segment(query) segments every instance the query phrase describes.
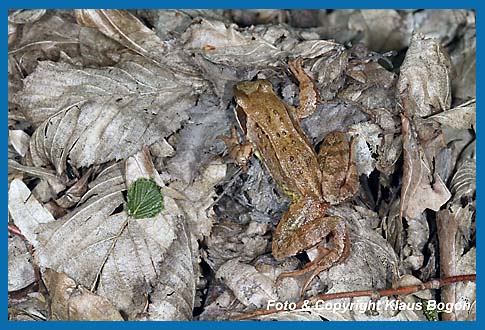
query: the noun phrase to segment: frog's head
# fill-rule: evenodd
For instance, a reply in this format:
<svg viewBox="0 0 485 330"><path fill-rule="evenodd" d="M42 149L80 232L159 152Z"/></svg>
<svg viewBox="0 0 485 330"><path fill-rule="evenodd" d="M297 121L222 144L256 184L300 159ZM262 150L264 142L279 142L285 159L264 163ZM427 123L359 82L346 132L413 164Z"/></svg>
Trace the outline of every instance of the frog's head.
<svg viewBox="0 0 485 330"><path fill-rule="evenodd" d="M242 81L234 86L234 94L237 104L243 108L248 108L248 101L253 98L257 98L265 93L273 93L273 89L271 83L267 80L258 80L254 81Z"/></svg>

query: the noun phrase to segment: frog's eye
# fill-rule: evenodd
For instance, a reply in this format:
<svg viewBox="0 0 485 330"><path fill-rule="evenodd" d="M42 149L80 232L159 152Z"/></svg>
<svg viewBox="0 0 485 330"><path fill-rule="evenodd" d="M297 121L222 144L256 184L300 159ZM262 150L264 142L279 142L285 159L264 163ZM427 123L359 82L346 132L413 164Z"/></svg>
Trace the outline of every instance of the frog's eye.
<svg viewBox="0 0 485 330"><path fill-rule="evenodd" d="M270 82L266 80L260 80L259 86L260 84L260 90L265 93L269 93L273 92L272 86Z"/></svg>

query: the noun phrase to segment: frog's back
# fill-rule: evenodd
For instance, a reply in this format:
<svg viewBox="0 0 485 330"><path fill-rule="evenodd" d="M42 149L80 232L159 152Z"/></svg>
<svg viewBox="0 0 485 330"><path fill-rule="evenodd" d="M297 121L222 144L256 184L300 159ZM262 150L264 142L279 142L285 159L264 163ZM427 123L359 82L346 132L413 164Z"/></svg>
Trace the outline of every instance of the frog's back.
<svg viewBox="0 0 485 330"><path fill-rule="evenodd" d="M321 196L321 176L316 155L313 149L301 131L297 128L299 124L290 115L292 108L284 104L274 92L270 83L264 80L253 82L247 82L243 87L247 93L240 104L244 105L244 111L253 124L253 128L248 127L248 136L256 146L269 170L279 185L289 194L297 193L305 195Z"/></svg>

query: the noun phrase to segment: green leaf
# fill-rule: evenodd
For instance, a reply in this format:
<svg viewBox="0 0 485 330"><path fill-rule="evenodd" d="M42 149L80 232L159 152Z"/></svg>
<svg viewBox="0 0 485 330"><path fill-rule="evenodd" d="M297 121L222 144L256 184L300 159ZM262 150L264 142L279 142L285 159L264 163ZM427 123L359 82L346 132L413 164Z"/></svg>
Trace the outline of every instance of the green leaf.
<svg viewBox="0 0 485 330"><path fill-rule="evenodd" d="M129 215L137 219L142 218L149 218L154 217L164 209L163 198L160 188L153 179L147 179L141 178L137 180L129 187L127 197L128 200L127 205Z"/></svg>

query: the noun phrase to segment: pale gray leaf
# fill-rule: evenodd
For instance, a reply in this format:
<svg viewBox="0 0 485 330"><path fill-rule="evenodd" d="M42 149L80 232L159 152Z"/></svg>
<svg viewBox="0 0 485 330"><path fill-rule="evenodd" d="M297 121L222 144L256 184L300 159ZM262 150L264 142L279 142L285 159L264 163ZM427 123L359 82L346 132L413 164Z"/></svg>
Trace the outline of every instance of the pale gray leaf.
<svg viewBox="0 0 485 330"><path fill-rule="evenodd" d="M455 174L452 179L451 184L451 191L453 194L453 200L459 200L463 198L472 198L476 191L476 163L474 159L469 159L462 162L459 166Z"/></svg>
<svg viewBox="0 0 485 330"><path fill-rule="evenodd" d="M29 231L27 226L20 223L19 227L24 233L24 229L35 244L37 262L42 269L49 268L65 273L87 288L97 288L97 293L109 299L114 306L128 315L133 315L142 310L144 305L144 294L149 293L157 285L161 270L159 267L175 237L175 226L179 212L173 200L167 198L166 212L151 219L130 219L125 212L112 213L124 203L122 192L125 188L123 175L117 166L113 166L100 174L83 199L83 204L59 220L37 226ZM15 205L15 199L9 205L12 210ZM106 185L102 180L109 181Z"/></svg>
<svg viewBox="0 0 485 330"><path fill-rule="evenodd" d="M30 136L22 130L9 130L9 144L11 144L17 153L22 157L24 157L28 151L29 145Z"/></svg>
<svg viewBox="0 0 485 330"><path fill-rule="evenodd" d="M35 281L35 275L33 266L31 262L31 256L26 246L26 242L16 235L8 238L8 291L15 291L26 287Z"/></svg>
<svg viewBox="0 0 485 330"><path fill-rule="evenodd" d="M460 34L463 27L466 23L467 17L467 10L441 10L437 9L433 10L429 10L419 11L413 14L414 24L414 29L428 36L437 40L443 45L447 45L456 38Z"/></svg>
<svg viewBox="0 0 485 330"><path fill-rule="evenodd" d="M467 22L466 31L463 37L458 40L458 45L450 54L453 62L456 75L452 82L453 86L453 93L454 97L464 100L476 97L476 76L477 72L476 65L476 13L470 9L467 14Z"/></svg>
<svg viewBox="0 0 485 330"><path fill-rule="evenodd" d="M471 281L469 282L462 282L456 283L455 294L455 300L457 304L461 304L461 306L466 306L467 303L470 308L460 308L455 310L456 320L476 320L476 282ZM460 258L458 260L457 266L458 274L476 274L476 248L473 248Z"/></svg>
<svg viewBox="0 0 485 330"><path fill-rule="evenodd" d="M75 10L75 14L78 24L98 29L107 36L121 43L126 47L143 56L150 57L150 51L157 47L162 50L163 46L153 31L147 27L131 13L125 10L107 10L83 9L81 10Z"/></svg>
<svg viewBox="0 0 485 330"><path fill-rule="evenodd" d="M224 16L224 10L204 9L185 9L163 10L155 10L137 10L137 15L142 18L150 22L153 27L154 25L154 30L158 37L163 40L169 40L180 36L192 22L194 18L201 17L208 19L215 19L224 21L226 19Z"/></svg>
<svg viewBox="0 0 485 330"><path fill-rule="evenodd" d="M442 125L457 129L476 129L476 100L474 99L449 110L441 112L427 118L429 120L433 120L438 122Z"/></svg>
<svg viewBox="0 0 485 330"><path fill-rule="evenodd" d="M46 9L33 9L29 10L16 10L10 14L8 18L9 22L17 24L31 24L37 21L46 13Z"/></svg>
<svg viewBox="0 0 485 330"><path fill-rule="evenodd" d="M258 272L256 268L250 265L242 263L237 259L231 259L220 267L216 274L216 277L222 279L227 286L231 289L240 302L247 306L254 308L262 308L267 305L267 301L271 299L276 301L277 297L274 280Z"/></svg>
<svg viewBox="0 0 485 330"><path fill-rule="evenodd" d="M355 140L354 150L355 154L355 159L359 174L363 174L369 176L376 166L376 160L372 156L373 152L377 154L377 148L381 145L382 141L381 134L382 136L382 129L378 126L369 122L364 122L352 126L352 134L354 135L353 139Z"/></svg>
<svg viewBox="0 0 485 330"><path fill-rule="evenodd" d="M457 220L460 230L463 234L466 242L469 240L474 229L472 223L475 217L476 209L476 160L472 159L466 159L460 163L455 174L452 179L450 188L453 195L449 208L453 211L456 220Z"/></svg>
<svg viewBox="0 0 485 330"><path fill-rule="evenodd" d="M414 116L424 117L450 108L451 104L451 80L452 64L450 59L444 48L435 39L429 38L419 33L415 33L412 38L411 43L408 49L403 63L400 69L400 75L397 84L398 96L406 113L409 117Z"/></svg>
<svg viewBox="0 0 485 330"><path fill-rule="evenodd" d="M79 70L67 64L46 62L41 62L35 72L26 79L24 90L16 96L16 100L29 114L34 123L40 124L31 141L31 153L35 166L45 166L52 163L59 173L63 173L67 156L75 167L98 164L111 160L123 159L166 136L179 128L182 121L187 119L186 110L195 104L197 98L190 82L176 80L170 72L162 70L159 66L139 58L135 58L116 67Z"/></svg>
<svg viewBox="0 0 485 330"><path fill-rule="evenodd" d="M201 52L203 56L212 62L220 64L233 65L241 65L243 56L245 65L251 64L255 65L277 60L284 53L279 49L259 36L259 38L254 38L249 34L243 34L237 31L237 25L230 25L227 27L223 22L203 19L201 21L190 26L184 33L182 37L185 49Z"/></svg>
<svg viewBox="0 0 485 330"><path fill-rule="evenodd" d="M148 27L139 19L130 12L126 10L106 9L85 9L83 10L75 10L76 19L79 24L97 29L107 37L121 44L127 48L169 71L180 78L185 79L189 78L193 82L202 80L199 74L192 65L188 55L182 52L170 42L164 42L157 36L153 30Z"/></svg>
<svg viewBox="0 0 485 330"><path fill-rule="evenodd" d="M31 193L28 187L20 179L15 179L10 184L8 199L8 204L9 212L16 226L20 229L22 233L33 246L38 246L37 233L37 229L39 225L54 222L54 219L51 213L42 206Z"/></svg>
<svg viewBox="0 0 485 330"><path fill-rule="evenodd" d="M384 51L400 49L406 46L410 36L412 28L411 23L408 16L392 9L380 9L372 10L341 11L333 15L337 16L333 20L342 20L338 24L346 24L346 28L361 37L361 41L370 49L376 51ZM346 20L346 15L349 15L347 22Z"/></svg>
<svg viewBox="0 0 485 330"><path fill-rule="evenodd" d="M227 112L220 110L218 102L212 98L203 97L195 107L188 110L190 120L186 126L180 131L180 138L176 146L177 153L167 162L167 167L171 174L187 183L192 182L193 178L197 175L200 168L205 166L213 157L216 152L216 138L229 126L229 120Z"/></svg>
<svg viewBox="0 0 485 330"><path fill-rule="evenodd" d="M215 215L212 207L217 196L214 187L218 184L225 178L227 171L227 165L218 161L214 161L206 167L194 181L192 184L187 186L185 183L175 182L164 191L168 194L173 194L169 189L182 192L181 197L172 196L177 199L178 204L184 211L187 216L187 221L192 234L196 239L201 240L211 233L213 223L215 222Z"/></svg>
<svg viewBox="0 0 485 330"><path fill-rule="evenodd" d="M198 259L194 256L197 247L193 245L189 236L190 230L185 226L179 225L176 230L175 234L177 238L170 247L166 255L164 260L160 265L160 280L154 289L150 299L151 303L148 307L149 318L153 320L191 320L194 306L195 292L198 273L196 272Z"/></svg>
<svg viewBox="0 0 485 330"><path fill-rule="evenodd" d="M122 321L123 318L113 305L105 298L98 295L79 285L71 278L63 273L57 272L51 269L45 269L43 277L46 287L49 292L51 313L54 320L87 320Z"/></svg>

